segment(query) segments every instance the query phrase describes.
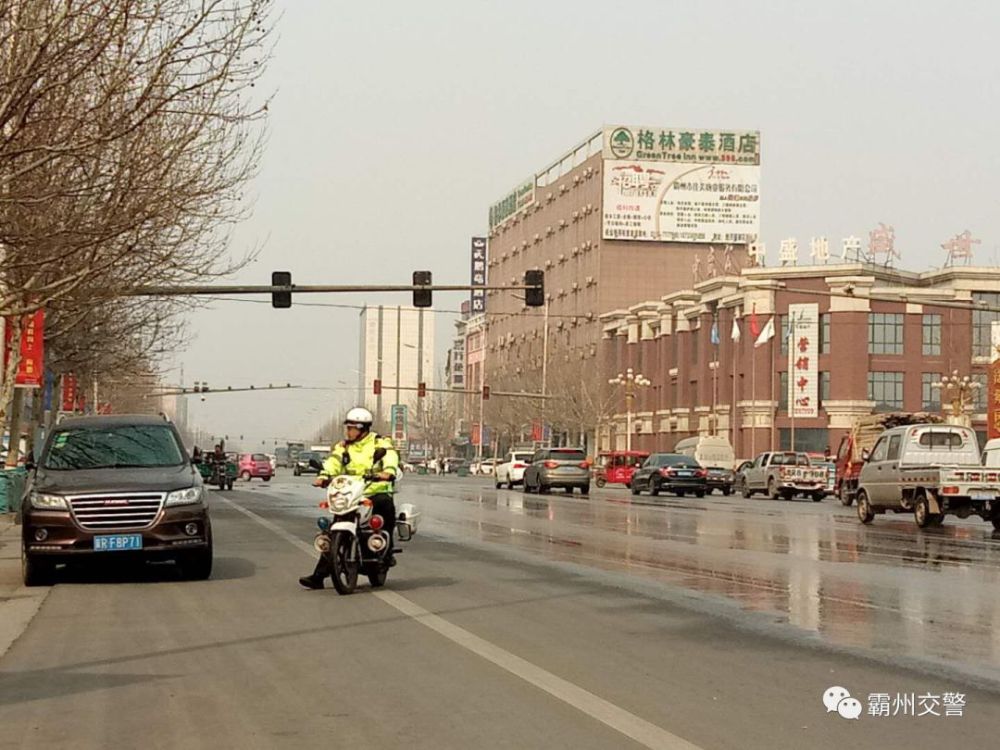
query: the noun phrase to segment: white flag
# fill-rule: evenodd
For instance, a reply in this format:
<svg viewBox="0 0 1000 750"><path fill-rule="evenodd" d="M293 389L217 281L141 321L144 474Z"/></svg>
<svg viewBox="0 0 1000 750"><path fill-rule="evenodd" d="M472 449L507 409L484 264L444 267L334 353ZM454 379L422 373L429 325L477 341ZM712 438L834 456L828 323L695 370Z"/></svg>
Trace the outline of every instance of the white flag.
<svg viewBox="0 0 1000 750"><path fill-rule="evenodd" d="M766 343L775 336L774 316L772 315L765 326L761 331L754 344L755 348L761 346Z"/></svg>
<svg viewBox="0 0 1000 750"><path fill-rule="evenodd" d="M741 334L736 318L734 316L731 332L731 338L734 342L738 342L740 340Z"/></svg>

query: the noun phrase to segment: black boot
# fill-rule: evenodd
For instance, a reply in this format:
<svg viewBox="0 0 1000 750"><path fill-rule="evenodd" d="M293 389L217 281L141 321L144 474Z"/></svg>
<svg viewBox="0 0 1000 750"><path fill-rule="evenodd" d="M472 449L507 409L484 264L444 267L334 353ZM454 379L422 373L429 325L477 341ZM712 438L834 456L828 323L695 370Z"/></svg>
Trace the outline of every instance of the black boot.
<svg viewBox="0 0 1000 750"><path fill-rule="evenodd" d="M299 580L300 585L308 589L317 590L324 588L324 579L313 575L310 576L300 577Z"/></svg>

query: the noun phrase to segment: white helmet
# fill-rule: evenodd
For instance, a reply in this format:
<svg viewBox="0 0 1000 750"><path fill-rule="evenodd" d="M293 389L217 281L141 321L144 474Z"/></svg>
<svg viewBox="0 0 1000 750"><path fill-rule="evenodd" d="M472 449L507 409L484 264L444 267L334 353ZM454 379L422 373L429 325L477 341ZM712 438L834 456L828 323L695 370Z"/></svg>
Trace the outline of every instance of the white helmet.
<svg viewBox="0 0 1000 750"><path fill-rule="evenodd" d="M367 430L371 428L374 420L373 416L370 411L362 407L356 407L349 410L344 421L345 425L355 426L362 430Z"/></svg>

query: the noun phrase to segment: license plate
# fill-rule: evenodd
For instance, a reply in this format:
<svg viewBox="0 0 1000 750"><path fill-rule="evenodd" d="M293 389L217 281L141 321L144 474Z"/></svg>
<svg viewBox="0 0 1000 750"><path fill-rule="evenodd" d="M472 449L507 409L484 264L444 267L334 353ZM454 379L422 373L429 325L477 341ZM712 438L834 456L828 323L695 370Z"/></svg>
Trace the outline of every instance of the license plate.
<svg viewBox="0 0 1000 750"><path fill-rule="evenodd" d="M678 471L677 474L680 477L689 477L693 474L689 471Z"/></svg>
<svg viewBox="0 0 1000 750"><path fill-rule="evenodd" d="M970 495L971 499L975 500L986 501L991 501L995 499L995 495L991 493L973 492Z"/></svg>
<svg viewBox="0 0 1000 750"><path fill-rule="evenodd" d="M141 534L124 534L122 535L105 535L95 536L93 542L95 551L112 551L141 550L143 538Z"/></svg>

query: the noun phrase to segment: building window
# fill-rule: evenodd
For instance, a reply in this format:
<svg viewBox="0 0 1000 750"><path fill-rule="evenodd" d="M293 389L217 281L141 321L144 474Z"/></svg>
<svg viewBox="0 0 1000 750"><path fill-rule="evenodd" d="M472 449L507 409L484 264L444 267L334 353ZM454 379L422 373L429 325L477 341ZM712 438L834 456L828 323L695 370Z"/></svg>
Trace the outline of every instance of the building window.
<svg viewBox="0 0 1000 750"><path fill-rule="evenodd" d="M786 335L788 328L788 314L778 316L778 329L776 332L780 342L780 354L784 355L788 355L788 339Z"/></svg>
<svg viewBox="0 0 1000 750"><path fill-rule="evenodd" d="M825 428L806 428L798 427L795 431L795 450L823 454L829 447L829 431ZM779 428L779 450L792 450L791 441L791 428Z"/></svg>
<svg viewBox="0 0 1000 750"><path fill-rule="evenodd" d="M903 354L903 327L904 315L900 313L869 313L869 354Z"/></svg>
<svg viewBox="0 0 1000 750"><path fill-rule="evenodd" d="M878 371L868 373L868 399L875 402L875 411L880 412L902 410L903 406L903 372L888 372Z"/></svg>
<svg viewBox="0 0 1000 750"><path fill-rule="evenodd" d="M922 317L922 355L941 355L941 324L942 316L939 314L924 314Z"/></svg>
<svg viewBox="0 0 1000 750"><path fill-rule="evenodd" d="M922 373L922 409L926 411L940 411L941 407L941 389L932 387L932 384L941 380L941 373Z"/></svg>
<svg viewBox="0 0 1000 750"><path fill-rule="evenodd" d="M779 374L778 411L788 412L788 392L789 388L788 375L788 371L781 371Z"/></svg>
<svg viewBox="0 0 1000 750"><path fill-rule="evenodd" d="M692 329L690 333L691 349L691 360L694 365L697 366L699 359L699 342L698 340L700 329Z"/></svg>
<svg viewBox="0 0 1000 750"><path fill-rule="evenodd" d="M973 357L989 357L991 344L991 323L1000 319L1000 293L988 292L974 292L972 296L974 305L972 317L973 327ZM975 308L979 306L986 306L993 309L982 310Z"/></svg>
<svg viewBox="0 0 1000 750"><path fill-rule="evenodd" d="M675 368L679 366L678 347L677 317L673 317L672 321L670 338L671 354L670 368Z"/></svg>
<svg viewBox="0 0 1000 750"><path fill-rule="evenodd" d="M820 371L819 390L819 404L820 406L830 399L830 371Z"/></svg>
<svg viewBox="0 0 1000 750"><path fill-rule="evenodd" d="M820 315L819 324L819 354L830 354L831 313L824 313Z"/></svg>
<svg viewBox="0 0 1000 750"><path fill-rule="evenodd" d="M985 373L975 373L971 375L971 380L976 383L979 383L980 387L974 390L973 396L974 402L974 414L982 414L987 412L988 399L987 376Z"/></svg>

